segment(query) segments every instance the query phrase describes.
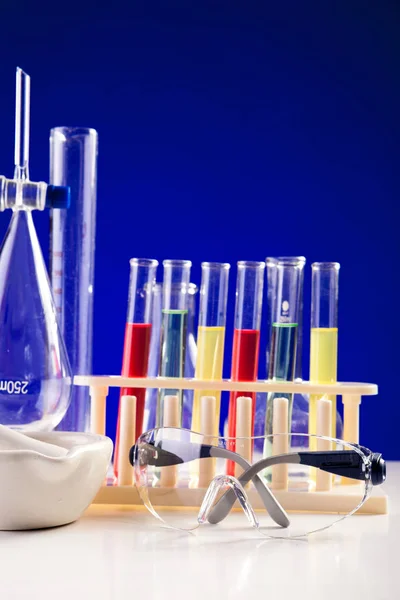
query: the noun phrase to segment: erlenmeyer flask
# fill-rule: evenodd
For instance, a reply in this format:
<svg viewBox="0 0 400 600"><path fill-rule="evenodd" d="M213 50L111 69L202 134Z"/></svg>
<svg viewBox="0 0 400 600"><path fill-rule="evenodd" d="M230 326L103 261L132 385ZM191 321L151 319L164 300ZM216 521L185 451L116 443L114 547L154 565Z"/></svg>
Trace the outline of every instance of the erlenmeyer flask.
<svg viewBox="0 0 400 600"><path fill-rule="evenodd" d="M0 251L0 423L15 428L42 431L51 430L60 422L69 405L72 384L70 367L64 343L57 321L55 308L45 265L30 210L22 208L13 212L11 221Z"/></svg>

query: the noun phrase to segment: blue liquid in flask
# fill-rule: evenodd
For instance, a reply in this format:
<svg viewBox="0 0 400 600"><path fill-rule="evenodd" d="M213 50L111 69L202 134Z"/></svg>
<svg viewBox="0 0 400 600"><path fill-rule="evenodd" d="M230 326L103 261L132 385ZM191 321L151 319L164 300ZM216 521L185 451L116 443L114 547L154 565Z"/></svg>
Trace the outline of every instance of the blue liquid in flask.
<svg viewBox="0 0 400 600"><path fill-rule="evenodd" d="M22 208L14 211L0 251L0 423L15 428L28 430L47 431L54 429L63 417L69 405L72 386L71 370L63 339L59 328L48 276L33 221L31 211Z"/></svg>
<svg viewBox="0 0 400 600"><path fill-rule="evenodd" d="M185 370L185 364L187 333L187 310L162 310L162 334L161 341L160 376L165 377L183 377ZM182 391L174 389L160 390L158 402L158 426L162 426L164 410L164 399L165 395L178 395L180 406L182 412Z"/></svg>

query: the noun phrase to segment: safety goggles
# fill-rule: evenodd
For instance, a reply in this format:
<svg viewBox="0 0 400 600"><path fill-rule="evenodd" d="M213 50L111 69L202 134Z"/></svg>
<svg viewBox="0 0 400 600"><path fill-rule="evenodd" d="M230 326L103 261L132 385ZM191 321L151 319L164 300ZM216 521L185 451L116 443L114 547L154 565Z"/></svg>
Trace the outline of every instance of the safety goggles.
<svg viewBox="0 0 400 600"><path fill-rule="evenodd" d="M167 526L191 531L203 524L229 523L239 531L249 523L263 535L269 537L300 537L328 528L358 511L368 499L373 486L381 484L386 478L386 466L381 454L374 453L363 447L336 439L316 436L277 434L269 436L248 438L213 438L182 428L164 427L143 433L130 451L130 461L134 469L135 483L144 504L150 512Z"/></svg>

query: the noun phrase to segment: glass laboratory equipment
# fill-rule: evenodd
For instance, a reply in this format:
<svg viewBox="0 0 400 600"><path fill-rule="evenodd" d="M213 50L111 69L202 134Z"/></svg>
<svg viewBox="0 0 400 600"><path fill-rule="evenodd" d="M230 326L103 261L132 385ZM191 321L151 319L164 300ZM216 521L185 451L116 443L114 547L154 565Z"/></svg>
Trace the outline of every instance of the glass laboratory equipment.
<svg viewBox="0 0 400 600"><path fill-rule="evenodd" d="M292 259L306 262L305 257L267 257L266 262L267 296L267 336L266 365L267 373L269 373L270 360L271 354L272 329L275 312L275 305L277 293L277 276L279 260L285 260ZM308 433L308 395L299 393L295 393L293 398L292 421L292 426L291 428L293 433ZM295 381L302 381L302 342L303 304L303 291L304 267L300 273L299 292L299 316L295 373ZM266 401L267 394L258 392L256 402L255 435L263 435L265 427L266 411L267 402Z"/></svg>
<svg viewBox="0 0 400 600"><path fill-rule="evenodd" d="M270 346L272 335L272 325L275 308L277 272L277 267L279 258L269 256L266 261L267 297L268 308L267 315L267 350L266 354L267 374L269 370L270 358ZM298 392L293 395L293 404L291 430L293 434L303 434L308 433L309 407L309 395ZM295 373L295 381L302 381L303 335L303 292L304 268L300 276L300 289L299 318ZM265 425L266 397L266 393L258 393L254 435L263 435ZM337 426L337 437L342 438L343 422L340 414L337 410L336 418ZM303 437L293 437L292 442L292 446L302 442ZM290 257L295 259L306 261L305 257Z"/></svg>
<svg viewBox="0 0 400 600"><path fill-rule="evenodd" d="M266 259L266 277L267 285L266 290L267 294L267 318L266 329L267 333L266 352L266 371L268 374L270 359L271 349L272 329L273 319L277 289L276 288L277 272L278 258L268 257Z"/></svg>
<svg viewBox="0 0 400 600"><path fill-rule="evenodd" d="M196 320L198 315L197 306L197 300L199 289L197 285L193 283L189 283L188 292L188 309L187 332L187 338L184 374L185 378L193 378L195 375L195 369L197 358L196 324ZM182 427L189 428L191 427L193 409L194 391L192 390L183 390Z"/></svg>
<svg viewBox="0 0 400 600"><path fill-rule="evenodd" d="M148 377L156 377L159 372L159 367L161 348L162 295L163 283L156 283L153 290L152 327L150 346L148 372ZM188 292L188 306L187 339L185 361L185 377L191 378L194 377L197 352L197 346L195 334L195 324L197 312L197 299L198 289L197 285L193 283L189 283ZM147 388L146 393L143 431L156 427L157 417L157 405L158 391L154 388ZM183 404L182 427L190 428L192 416L193 396L193 390L184 390L183 395Z"/></svg>
<svg viewBox="0 0 400 600"><path fill-rule="evenodd" d="M277 293L277 283L278 261L291 258L306 261L305 257L266 257L266 264L267 296L267 320L266 329L267 333L266 356L266 372L269 373L269 369L271 358L271 351L272 333L275 310L275 305ZM308 429L308 396L298 393L294 395L292 417L292 431L307 433ZM303 280L304 268L300 275L300 289L299 318L296 359L295 374L295 379L299 381L302 379L302 330L303 308ZM256 397L256 414L254 435L264 435L266 412L266 393L258 393Z"/></svg>
<svg viewBox="0 0 400 600"><path fill-rule="evenodd" d="M269 370L270 361L273 324L275 312L275 304L277 296L277 277L279 261L286 261L290 260L297 261L302 261L306 264L306 258L302 256L295 256L291 257L266 257L267 293L268 311L267 316L267 345L266 356L267 374ZM303 334L303 299L304 267L299 274L300 279L299 284L299 298L297 347L295 371L295 380L302 380L302 356Z"/></svg>
<svg viewBox="0 0 400 600"><path fill-rule="evenodd" d="M311 321L310 362L310 381L314 383L335 383L337 379L337 355L338 333L338 307L339 263L331 262L312 263L312 288ZM316 434L316 407L319 396L311 395L310 399L309 422L309 434ZM327 396L332 404L332 436L336 438L336 396Z"/></svg>
<svg viewBox="0 0 400 600"><path fill-rule="evenodd" d="M152 301L158 264L158 260L132 258L130 262L130 274L128 308L125 330L123 355L121 375L128 377L146 377L148 373L148 368L152 327L151 317L152 313ZM136 427L135 440L143 433L143 426L146 388L121 388L120 397L124 395L132 395L136 397ZM120 405L119 404L114 458L114 471L117 476L119 444Z"/></svg>
<svg viewBox="0 0 400 600"><path fill-rule="evenodd" d="M331 451L311 452L309 435L305 435L299 452L290 447L290 435L274 436L267 442L273 449L271 457L248 460L239 453L230 451L232 439L224 437L215 438L179 428L165 427L151 430L143 434L131 450L131 457L136 487L142 501L151 514L165 525L180 530L194 530L206 522L209 533L216 524L226 523L222 526L223 533L231 528L231 533L248 541L249 520L252 530L270 538L300 538L324 530L353 514L365 503L375 485L381 485L386 479L386 465L381 453L374 453L366 448L346 442L327 438L318 438L319 446L329 444ZM353 493L347 495L345 502L335 504L337 509L314 511L324 496L327 478L334 478L334 485L338 490L340 478L349 474L356 485ZM235 478L226 475L226 463L233 460L240 469L240 475ZM293 466L299 466L305 470L305 476L300 481L292 477L288 469ZM198 483L188 476L190 469L203 472L204 478ZM266 481L264 474L267 469L273 470L272 486ZM215 468L205 470L202 465L211 459ZM256 438L244 438L248 447L256 444ZM167 479L169 484L167 489L163 483ZM221 540L221 528L216 536ZM282 447L287 448L286 452L281 452Z"/></svg>
<svg viewBox="0 0 400 600"><path fill-rule="evenodd" d="M68 210L52 210L50 214L50 276L58 318L70 361L73 375L87 375L92 373L94 269L95 245L97 160L98 138L97 132L93 129L74 127L56 127L50 131L50 180L52 184L69 186L71 191L71 202ZM86 431L89 426L89 388L74 385L68 411L58 427L59 430L74 431Z"/></svg>
<svg viewBox="0 0 400 600"><path fill-rule="evenodd" d="M188 292L190 276L191 260L163 260L164 271L163 286L161 344L161 349L159 369L159 375L163 377L184 377L187 339L188 303ZM158 396L157 421L158 427L164 423L164 395L177 395L179 401L180 427L182 420L182 391L174 389L161 389Z"/></svg>
<svg viewBox="0 0 400 600"><path fill-rule="evenodd" d="M265 327L267 336L266 343L266 373L268 373L270 360L270 346L272 335L272 326L275 302L276 292L277 265L278 261L277 258L269 257L266 260L266 292L267 302L266 325ZM265 429L266 410L267 402L267 394L264 392L258 392L256 395L256 411L254 423L254 436L263 436Z"/></svg>
<svg viewBox="0 0 400 600"><path fill-rule="evenodd" d="M34 182L29 179L29 127L30 105L30 77L20 69L17 69L16 86L16 122L14 179L0 178L0 211L10 207L13 212L10 224L0 251L0 423L13 428L46 431L55 428L63 417L69 405L72 383L71 370L63 338L58 324L56 310L51 291L47 272L32 218L32 209L43 210L46 206L65 208L68 204L68 189L63 187L49 186L43 182Z"/></svg>
<svg viewBox="0 0 400 600"><path fill-rule="evenodd" d="M296 374L296 365L300 301L301 287L303 279L303 271L305 263L304 257L279 257L277 264L276 287L276 296L273 308L272 332L270 346L271 350L268 374L268 379L274 381L294 381ZM273 405L276 394L270 393L267 397L267 406L265 426L265 435L271 435L273 422ZM293 394L280 394L279 397L287 397L289 402L288 419L288 432L291 432L293 400ZM266 454L269 455L271 449L265 448Z"/></svg>
<svg viewBox="0 0 400 600"><path fill-rule="evenodd" d="M199 321L197 333L197 357L195 375L196 379L217 380L222 379L226 321L227 300L230 264L214 262L203 262L201 266L202 270L202 275L200 291L200 298ZM212 396L216 398L216 411L214 425L214 435L218 435L219 427L221 393L214 390L195 390L191 428L194 431L200 431L200 400L202 396Z"/></svg>
<svg viewBox="0 0 400 600"><path fill-rule="evenodd" d="M267 374L269 371L272 334L272 328L275 312L275 304L277 293L277 268L279 260L286 260L290 259L304 261L304 266L306 262L305 257L300 256L296 257L266 257L268 313L267 314L267 345L266 358ZM293 433L308 433L308 395L299 393L295 393L293 398L292 421L292 426L291 428ZM304 268L300 272L299 293L298 327L296 359L295 368L295 380L300 382L303 378L302 373L302 369L303 325L303 298ZM262 402L258 396L257 401L257 418L256 420L258 429L254 432L262 436L264 430L266 402ZM264 398L267 396L263 394Z"/></svg>
<svg viewBox="0 0 400 600"><path fill-rule="evenodd" d="M265 267L265 262L249 261L238 261L237 266L236 299L231 374L231 380L236 381L253 381L257 380L261 320ZM252 397L252 419L251 430L253 434L256 405L256 393L232 392L229 400L228 423L228 437L235 438L236 434L236 401L239 396ZM235 464L228 461L228 475L235 475Z"/></svg>
<svg viewBox="0 0 400 600"><path fill-rule="evenodd" d="M291 432L294 434L308 434L308 422L309 396L299 392L293 395L293 402L291 422ZM303 312L304 296L303 292L304 286L304 267L300 272L299 295L298 324L297 345L295 369L295 381L300 383L303 379L303 318L304 310ZM294 448L297 444L301 444L304 438L298 436L292 438L292 445ZM306 263L306 257L292 257L292 258L304 261L304 266Z"/></svg>
<svg viewBox="0 0 400 600"><path fill-rule="evenodd" d="M148 377L154 377L158 376L160 354L161 334L162 304L162 283L155 283L153 290L152 315L151 319L152 329L150 343L148 369ZM143 424L143 430L146 431L152 428L156 427L156 422L158 390L154 388L146 388L144 417Z"/></svg>

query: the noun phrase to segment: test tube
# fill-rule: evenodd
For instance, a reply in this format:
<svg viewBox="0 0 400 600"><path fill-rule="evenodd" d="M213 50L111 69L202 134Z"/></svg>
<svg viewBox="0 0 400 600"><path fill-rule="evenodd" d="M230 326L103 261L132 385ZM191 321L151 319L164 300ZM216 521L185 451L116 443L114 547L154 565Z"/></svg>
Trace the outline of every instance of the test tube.
<svg viewBox="0 0 400 600"><path fill-rule="evenodd" d="M296 374L296 364L301 295L305 257L279 257L277 261L276 297L273 309L272 322L272 330L270 346L271 350L268 374L268 379L274 381L294 381ZM274 399L277 394L271 393L267 396L266 435L271 435L273 431L273 421ZM293 399L293 395L280 393L278 397L286 397L288 401L288 431L291 432L291 426ZM267 455L272 450L268 440L266 451Z"/></svg>
<svg viewBox="0 0 400 600"><path fill-rule="evenodd" d="M152 331L150 344L148 368L148 377L157 377L159 370L160 344L161 340L161 327L162 305L162 284L156 283L153 289L152 314L151 318L152 326ZM145 432L156 427L156 422L158 395L158 390L155 388L147 388L145 398L145 409L143 427Z"/></svg>
<svg viewBox="0 0 400 600"><path fill-rule="evenodd" d="M269 371L269 367L271 350L272 332L272 324L274 320L275 310L275 306L277 291L277 269L279 260L297 260L306 262L305 257L301 256L295 257L266 257L266 264L267 288L267 301L268 305L267 322L267 345L266 356L267 374ZM304 267L300 272L300 283L298 321L297 349L296 356L295 380L302 380L302 364L303 330L303 293Z"/></svg>
<svg viewBox="0 0 400 600"><path fill-rule="evenodd" d="M187 336L188 301L191 261L187 260L163 260L164 269L162 313L161 352L160 358L159 375L163 377L184 377ZM182 416L182 391L171 388L166 390L160 390L158 397L157 425L162 427L164 412L164 395L174 395L178 396L180 420Z"/></svg>
<svg viewBox="0 0 400 600"><path fill-rule="evenodd" d="M130 274L127 317L125 328L124 344L121 375L127 377L146 377L148 373L149 356L152 327L152 301L158 261L153 259L133 258L130 261ZM121 388L116 435L114 462L115 473L117 476L120 430L120 405L122 396L136 396L136 424L135 439L137 440L143 431L143 424L146 388Z"/></svg>
<svg viewBox="0 0 400 600"><path fill-rule="evenodd" d="M268 374L269 369L271 350L272 329L273 317L275 308L276 292L277 268L278 261L277 258L271 257L266 257L266 269L267 291L267 324L266 322L267 332L266 357L266 369Z"/></svg>
<svg viewBox="0 0 400 600"><path fill-rule="evenodd" d="M187 339L184 374L185 378L193 378L195 375L195 369L197 358L197 354L196 327L195 323L197 318L197 298L199 291L199 287L193 283L189 283L188 292L188 308L187 331ZM189 429L191 428L193 406L194 394L194 390L187 390L183 390L182 427Z"/></svg>
<svg viewBox="0 0 400 600"><path fill-rule="evenodd" d="M230 263L202 262L202 275L200 291L200 303L197 339L197 356L195 372L195 377L199 379L218 380L222 378L226 321L227 298ZM196 390L194 397L191 430L200 432L201 417L200 410L202 396L214 396L216 400L215 405L216 409L214 427L214 436L218 436L221 392L210 390Z"/></svg>
<svg viewBox="0 0 400 600"><path fill-rule="evenodd" d="M267 373L269 373L272 335L272 324L275 319L276 310L275 305L277 293L277 267L279 260L297 260L306 262L305 257L301 256L287 257L267 257L266 261L268 310L267 313L267 349L266 353ZM291 424L291 434L304 434L308 433L308 420L309 398L308 394L302 393L300 389L293 396ZM297 332L297 343L295 373L295 381L301 381L303 378L302 366L303 362L303 356L302 352L303 344L303 290L304 274L305 268L300 270L299 297L298 323ZM262 427L262 433L264 434L266 401L261 402L261 395L265 398L268 394L260 395L257 400L256 427ZM304 445L306 438L296 435L291 438L292 448ZM261 433L257 430L254 435Z"/></svg>
<svg viewBox="0 0 400 600"><path fill-rule="evenodd" d="M233 345L231 371L231 380L236 381L256 381L258 373L259 343L265 267L265 263L256 261L238 261L237 266L236 296ZM235 438L237 429L236 416L237 410L236 405L238 396L245 396L251 398L252 404L252 410L251 431L254 431L255 402L256 394L249 392L231 392L229 401L228 422L228 434L230 438ZM226 468L229 475L235 475L235 466L230 460ZM231 450L234 450L234 441Z"/></svg>
<svg viewBox="0 0 400 600"><path fill-rule="evenodd" d="M153 292L152 329L149 358L148 377L156 377L159 373L159 362L161 342L162 298L162 283L156 283ZM189 283L188 292L188 313L187 340L185 364L185 377L194 378L197 349L195 331L194 325L196 313L196 299L198 292L198 286L193 283ZM148 388L146 392L144 426L145 431L156 427L157 415L158 390L155 388ZM190 429L191 425L191 421L193 400L193 390L184 390L183 397L183 408L182 427Z"/></svg>
<svg viewBox="0 0 400 600"><path fill-rule="evenodd" d="M92 373L94 273L95 245L97 162L98 135L94 129L77 127L56 127L50 131L50 184L70 187L71 201L68 209L50 211L50 277L58 319L70 361L73 375L88 375ZM86 431L89 426L89 410L90 404L88 387L73 386L70 406L58 429L69 431Z"/></svg>
<svg viewBox="0 0 400 600"><path fill-rule="evenodd" d="M338 303L339 263L333 262L312 263L312 286L311 319L310 364L310 382L328 384L337 382L337 354L338 332ZM309 409L309 434L317 434L317 402L321 396L311 394ZM336 396L327 396L332 405L332 437L336 438Z"/></svg>

